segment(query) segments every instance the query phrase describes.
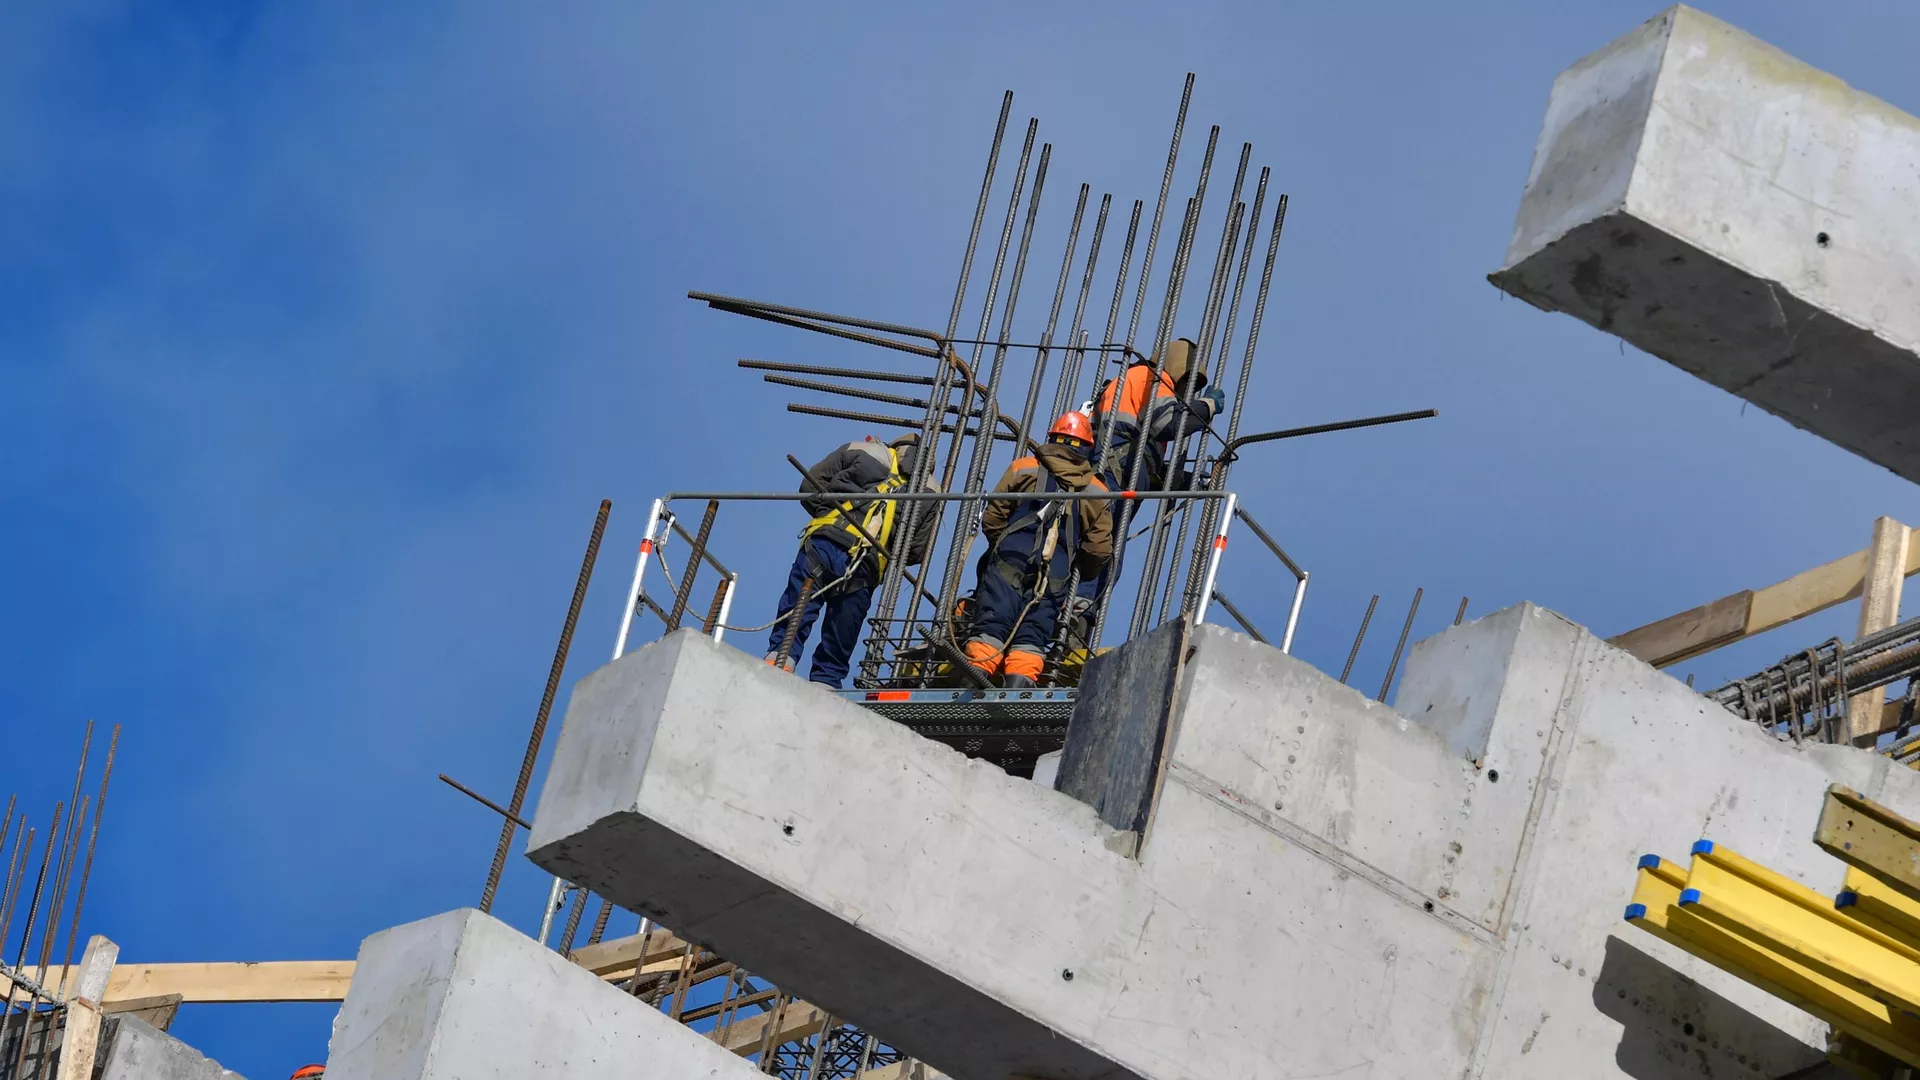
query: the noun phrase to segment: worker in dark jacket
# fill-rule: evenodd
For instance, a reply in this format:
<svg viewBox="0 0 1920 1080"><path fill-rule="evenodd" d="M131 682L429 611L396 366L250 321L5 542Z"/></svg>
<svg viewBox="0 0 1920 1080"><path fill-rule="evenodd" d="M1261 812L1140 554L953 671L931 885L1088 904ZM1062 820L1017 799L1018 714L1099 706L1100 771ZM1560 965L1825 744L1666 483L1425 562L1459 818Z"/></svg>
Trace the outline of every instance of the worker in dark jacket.
<svg viewBox="0 0 1920 1080"><path fill-rule="evenodd" d="M793 610L811 582L811 594L799 618L783 667L793 672L815 619L822 616L820 641L813 654L808 680L839 689L844 683L871 599L893 545L894 526L906 505L893 500L847 499L849 495L901 492L911 481L917 456L918 435L908 434L887 445L869 438L844 445L810 469L799 491L817 496L801 503L813 518L804 529L768 644L766 662L778 664ZM918 565L925 559L939 515L930 506L923 510L905 551L906 566Z"/></svg>
<svg viewBox="0 0 1920 1080"><path fill-rule="evenodd" d="M1107 423L1109 432L1106 474L1114 486L1126 486L1136 450L1145 454L1145 468L1141 474L1141 487L1159 491L1165 481L1169 448L1183 410L1188 413L1184 429L1187 436L1199 431L1224 409L1225 395L1217 388L1208 386L1203 366L1195 362L1196 346L1190 339L1180 338L1169 343L1157 382L1153 378L1153 359L1132 363L1120 378L1107 381L1095 403L1095 424ZM1175 488L1185 489L1190 479L1183 475Z"/></svg>
<svg viewBox="0 0 1920 1080"><path fill-rule="evenodd" d="M971 603L975 618L965 652L969 661L985 675L998 676L1003 687L1034 687L1043 673L1046 652L1074 569L1087 579L1095 577L1114 551L1110 500L1092 499L1079 501L989 500L981 525L990 545L978 563L976 588ZM1091 424L1085 413L1074 411L1062 415L1050 429L1048 441L1031 456L1015 459L994 490L1000 493L1105 492L1109 486L1096 475L1089 457L1094 444Z"/></svg>

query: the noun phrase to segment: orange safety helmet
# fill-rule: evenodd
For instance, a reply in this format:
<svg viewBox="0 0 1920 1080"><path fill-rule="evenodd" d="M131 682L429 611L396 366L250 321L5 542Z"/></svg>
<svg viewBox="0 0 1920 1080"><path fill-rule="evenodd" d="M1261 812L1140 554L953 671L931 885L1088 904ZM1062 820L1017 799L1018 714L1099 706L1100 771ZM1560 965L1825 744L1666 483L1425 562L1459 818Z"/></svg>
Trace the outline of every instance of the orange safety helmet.
<svg viewBox="0 0 1920 1080"><path fill-rule="evenodd" d="M310 1080L324 1076L325 1066L318 1064L311 1064L298 1069L289 1080Z"/></svg>
<svg viewBox="0 0 1920 1080"><path fill-rule="evenodd" d="M1090 421L1083 412L1075 410L1064 413L1057 419L1049 430L1049 437L1062 436L1072 438L1090 446L1094 442L1094 437Z"/></svg>

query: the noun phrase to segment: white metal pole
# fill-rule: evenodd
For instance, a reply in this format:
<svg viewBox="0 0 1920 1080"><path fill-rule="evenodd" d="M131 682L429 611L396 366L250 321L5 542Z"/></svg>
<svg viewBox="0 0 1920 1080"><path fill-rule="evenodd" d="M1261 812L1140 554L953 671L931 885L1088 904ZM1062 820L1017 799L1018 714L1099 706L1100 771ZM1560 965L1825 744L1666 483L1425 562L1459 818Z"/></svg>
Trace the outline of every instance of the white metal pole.
<svg viewBox="0 0 1920 1080"><path fill-rule="evenodd" d="M1227 532L1237 504L1237 494L1230 493L1227 497L1225 507L1219 518L1219 525L1212 545L1207 572L1204 580L1194 618L1195 625L1204 621L1212 596L1220 563L1227 544Z"/></svg>
<svg viewBox="0 0 1920 1080"><path fill-rule="evenodd" d="M616 661L624 654L635 612L643 590L643 575L645 566L654 547L653 536L663 510L663 500L657 499L653 502L644 534L639 546L635 569L612 656Z"/></svg>
<svg viewBox="0 0 1920 1080"><path fill-rule="evenodd" d="M727 622L737 586L738 576L736 572L728 576L719 614L714 631L714 640L718 642L723 640Z"/></svg>
<svg viewBox="0 0 1920 1080"><path fill-rule="evenodd" d="M547 944L554 914L560 904L564 886L563 880L556 875L553 880L542 921L538 941L543 947Z"/></svg>
<svg viewBox="0 0 1920 1080"><path fill-rule="evenodd" d="M1311 575L1303 570L1298 577L1281 647L1283 653L1289 654Z"/></svg>

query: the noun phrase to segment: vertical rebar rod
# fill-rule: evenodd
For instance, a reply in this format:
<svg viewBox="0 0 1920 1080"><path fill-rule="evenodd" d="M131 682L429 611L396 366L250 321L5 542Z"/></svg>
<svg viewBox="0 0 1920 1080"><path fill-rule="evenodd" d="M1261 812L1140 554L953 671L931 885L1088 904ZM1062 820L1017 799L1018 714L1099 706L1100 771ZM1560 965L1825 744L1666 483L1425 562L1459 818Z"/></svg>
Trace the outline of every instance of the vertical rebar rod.
<svg viewBox="0 0 1920 1080"><path fill-rule="evenodd" d="M1067 339L1069 350L1061 366L1051 413L1057 417L1067 410L1073 387L1077 385L1079 371L1085 359L1084 334L1084 314L1090 298L1093 281L1112 201L1112 193L1105 193L1102 198L1090 243L1086 264Z"/></svg>
<svg viewBox="0 0 1920 1080"><path fill-rule="evenodd" d="M1401 633L1380 691L1377 700L1385 702L1395 675L1423 595L1423 588L1417 588Z"/></svg>
<svg viewBox="0 0 1920 1080"><path fill-rule="evenodd" d="M583 886L576 886L575 893L559 942L557 950L564 957L571 957L573 950L573 943L577 935L584 911L589 890Z"/></svg>
<svg viewBox="0 0 1920 1080"><path fill-rule="evenodd" d="M1283 192L1278 196L1260 283L1252 313L1233 407L1230 412L1228 441L1237 437L1241 412L1250 383L1251 374L1271 289L1272 280L1289 201L1288 195ZM1233 462L1225 461L1216 470L1217 481L1223 489L1226 482L1226 471Z"/></svg>
<svg viewBox="0 0 1920 1080"><path fill-rule="evenodd" d="M78 858L80 827L87 814L90 796L82 797L81 791L90 752L95 723L90 717L86 724L82 747L79 757L70 805L77 807L67 830L66 841L62 846L53 900L51 904L43 953L41 983L46 983L45 969L54 954L73 867ZM62 991L60 997L64 997L65 971L60 981Z"/></svg>
<svg viewBox="0 0 1920 1080"><path fill-rule="evenodd" d="M69 931L67 938L68 944L63 963L61 995L64 999L66 973L72 966L74 949L83 911L109 784L117 752L117 745L122 725L114 724L97 797L94 802L94 811Z"/></svg>
<svg viewBox="0 0 1920 1080"><path fill-rule="evenodd" d="M586 945L596 945L602 940L612 912L613 906L612 901L603 897L601 904L589 933Z"/></svg>
<svg viewBox="0 0 1920 1080"><path fill-rule="evenodd" d="M1196 76L1190 71L1186 77L1171 140L1167 159L1143 258L1126 340L1131 345L1137 340L1138 328L1157 249L1157 240L1161 230L1183 136L1184 128Z"/></svg>
<svg viewBox="0 0 1920 1080"><path fill-rule="evenodd" d="M1468 607L1469 597L1463 596L1461 600L1452 624L1454 626L1460 626L1463 620Z"/></svg>
<svg viewBox="0 0 1920 1080"><path fill-rule="evenodd" d="M1048 318L1033 361L1029 385L1020 420L1020 431L1022 439L1033 439L1033 419L1050 359L1051 348L1072 270L1073 258L1077 250L1078 238L1090 193L1090 185L1084 183L1080 186ZM1075 336L1070 332L1067 340L1069 348L1063 351L1062 370L1066 368Z"/></svg>
<svg viewBox="0 0 1920 1080"><path fill-rule="evenodd" d="M1374 594L1369 603L1343 669L1340 681L1343 685L1347 684L1353 667L1380 597L1380 594Z"/></svg>
<svg viewBox="0 0 1920 1080"><path fill-rule="evenodd" d="M1037 117L1028 124L989 283L989 293L981 309L981 317L973 353L973 369L976 379L998 300L1000 282L1019 218L1019 209L1038 126ZM960 500L934 614L937 621L954 609L964 562L979 512L979 499ZM983 419L961 490L970 493L981 489L983 475L993 446L990 424ZM988 374L983 407L989 414L997 408L997 383L1004 365L996 361ZM954 449L961 452L965 433L957 431ZM902 629L903 636L912 632L914 621L911 614ZM1007 309L1010 313L1017 297L1010 295ZM1004 356L1004 347L997 347L995 356ZM1043 159L1050 154L1050 146L1043 149ZM1016 278L1023 267L1016 267ZM999 341L1006 342L1004 331Z"/></svg>
<svg viewBox="0 0 1920 1080"><path fill-rule="evenodd" d="M1162 356L1170 343L1186 285L1186 277L1204 208L1210 173L1221 129L1215 124L1211 129L1184 239L1172 269L1155 346L1155 356ZM1142 566L1130 637L1144 633L1152 616L1152 606L1159 579L1159 561L1163 558L1171 506L1163 504L1159 509ZM1174 432L1167 445L1168 455L1161 491L1170 492L1177 481L1180 451L1188 431L1190 404L1198 379L1188 376L1183 392L1179 393ZM1135 458L1142 466L1151 452L1149 435L1151 426L1150 417L1143 417L1141 436L1136 442ZM1204 361L1196 341L1195 354L1189 358L1190 371ZM1151 412L1155 389L1149 393L1146 408ZM1155 365L1154 380L1160 377L1160 365Z"/></svg>
<svg viewBox="0 0 1920 1080"><path fill-rule="evenodd" d="M815 1042L810 1062L806 1072L800 1080L820 1080L826 1048L836 1028L836 1017L825 1016L823 1025Z"/></svg>
<svg viewBox="0 0 1920 1080"><path fill-rule="evenodd" d="M816 584L813 576L808 576L803 581L794 606L784 614L785 626L781 643L775 655L775 665L784 667L792 658L797 669L798 661L794 657L799 627L806 610L813 598Z"/></svg>
<svg viewBox="0 0 1920 1080"><path fill-rule="evenodd" d="M1249 233L1240 250L1240 260L1220 342L1220 349L1214 369L1217 374L1224 376L1237 324L1240 307L1245 297L1252 255L1255 247L1271 170L1263 166L1258 179L1253 202L1247 218ZM1226 444L1231 444L1237 433L1250 373L1251 356L1243 364L1238 391L1229 406ZM1206 500L1202 508L1203 524L1196 535L1196 545L1205 541L1218 509L1215 500ZM1209 491L1224 491L1226 469L1232 462L1217 459L1209 477ZM1197 596L1201 552L1196 547L1187 587L1189 598Z"/></svg>
<svg viewBox="0 0 1920 1080"><path fill-rule="evenodd" d="M1103 337L1103 343L1089 383L1088 398L1095 403L1095 470L1111 487L1115 485L1111 455L1112 433L1115 409L1100 409L1107 364L1107 348L1114 344L1131 257L1143 211L1143 201L1135 199ZM1093 597L1087 632L1087 648L1090 653L1099 647L1107 615L1112 588L1119 578L1120 567L1117 560L1124 547L1124 534L1118 534L1120 542L1103 573L1103 584ZM1078 573L1076 569L1071 576L1069 593L1077 595ZM1122 352L1121 365L1123 373L1135 358ZM1117 506L1111 510L1117 525L1121 518L1121 510Z"/></svg>
<svg viewBox="0 0 1920 1080"><path fill-rule="evenodd" d="M698 572L704 561L707 547L719 506L718 500L709 500L689 552L688 562L676 590L673 604L666 622L665 633L671 633L680 629Z"/></svg>
<svg viewBox="0 0 1920 1080"><path fill-rule="evenodd" d="M0 903L0 963L4 963L4 942L10 934L11 920L18 898L18 892L26 861L22 852L30 846L32 832L29 827L26 814L23 809L14 828L14 837L11 852L7 857L7 870L6 883ZM6 838L0 835L0 842Z"/></svg>
<svg viewBox="0 0 1920 1080"><path fill-rule="evenodd" d="M923 490L936 461L939 433L951 397L955 357L948 343L957 335L969 279L989 203L990 193L1013 102L1012 90L1004 93L949 316L929 398L929 406L922 425L916 463L909 490ZM876 626L885 625L896 613L905 559L890 557L881 582ZM893 542L899 552L917 531L921 513L939 511L911 501L900 515ZM863 678L876 678L884 645L883 634L871 634L862 662Z"/></svg>
<svg viewBox="0 0 1920 1080"><path fill-rule="evenodd" d="M510 816L504 822L483 890L479 910L490 913L517 827L512 818L520 816L564 669L579 616L591 579L611 509L611 501L603 499L598 509L554 656L508 807Z"/></svg>
<svg viewBox="0 0 1920 1080"><path fill-rule="evenodd" d="M3 880L0 880L0 941L4 941L6 936L4 923L14 885L12 867L9 860ZM15 827L14 814L18 799L17 793L9 797L4 821L0 823L0 857L6 857L10 837ZM24 824L24 812L21 817L21 823Z"/></svg>
<svg viewBox="0 0 1920 1080"><path fill-rule="evenodd" d="M1194 372L1201 371L1209 354L1225 300L1233 258L1244 224L1246 206L1239 199L1252 144L1244 144L1226 225L1221 238L1193 359ZM1165 585L1160 598L1160 620L1168 618L1184 555L1187 529L1202 512L1202 507L1188 503L1189 512L1181 516L1173 541L1165 550L1169 557ZM1187 461L1186 438L1171 445L1168 483L1172 484ZM1163 536L1169 525L1170 505L1164 503L1155 526ZM1196 537L1199 549L1194 558L1196 570L1210 534L1203 530ZM1202 427L1197 433L1201 445L1197 458L1204 458L1206 428ZM1184 593L1181 611L1192 610ZM1216 522L1209 516L1205 523L1209 528ZM1194 376L1190 381L1197 387L1198 379ZM1200 461L1196 460L1196 476Z"/></svg>
<svg viewBox="0 0 1920 1080"><path fill-rule="evenodd" d="M42 861L30 901L27 918L16 955L14 966L18 968L25 962L28 946L36 923L39 904L43 894L51 854L58 838L66 807L65 802L58 802L42 851Z"/></svg>
<svg viewBox="0 0 1920 1080"><path fill-rule="evenodd" d="M717 583L715 592L701 626L703 634L712 635L722 620L722 611L729 593L732 578L723 576Z"/></svg>

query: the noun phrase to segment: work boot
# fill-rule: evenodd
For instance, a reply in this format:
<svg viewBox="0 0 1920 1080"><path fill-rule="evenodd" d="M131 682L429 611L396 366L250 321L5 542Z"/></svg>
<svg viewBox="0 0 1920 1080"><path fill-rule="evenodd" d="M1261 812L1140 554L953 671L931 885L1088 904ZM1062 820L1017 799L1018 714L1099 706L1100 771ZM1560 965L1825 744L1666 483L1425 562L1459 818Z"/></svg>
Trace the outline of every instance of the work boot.
<svg viewBox="0 0 1920 1080"><path fill-rule="evenodd" d="M1038 685L1033 678L1023 674L1007 673L1001 677L1001 687L1007 689L1029 689L1034 688Z"/></svg>
<svg viewBox="0 0 1920 1080"><path fill-rule="evenodd" d="M796 666L795 660L790 656L784 663L779 661L777 653L770 653L765 656L764 661L767 665L777 667L790 674L794 673Z"/></svg>

